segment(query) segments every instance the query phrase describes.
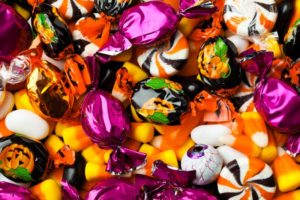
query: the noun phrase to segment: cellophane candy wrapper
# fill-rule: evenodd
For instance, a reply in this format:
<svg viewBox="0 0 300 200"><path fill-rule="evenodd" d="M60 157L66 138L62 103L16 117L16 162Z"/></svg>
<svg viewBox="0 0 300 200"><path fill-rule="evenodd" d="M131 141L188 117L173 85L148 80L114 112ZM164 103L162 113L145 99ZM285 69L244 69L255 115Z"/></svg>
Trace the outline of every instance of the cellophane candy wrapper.
<svg viewBox="0 0 300 200"><path fill-rule="evenodd" d="M0 61L9 61L20 52L26 49L30 46L32 39L32 34L29 25L26 20L22 17L11 7L1 1L0 4L0 28L1 26L0 33Z"/></svg>
<svg viewBox="0 0 300 200"><path fill-rule="evenodd" d="M273 127L282 132L294 133L300 131L300 124L299 111L298 106L300 102L300 97L297 91L290 85L286 82L279 79L277 79L270 77L266 77L272 65L273 57L273 53L271 52L262 51L256 52L251 49L242 54L241 63L242 67L247 71L259 75L260 79L259 83L256 86L254 93L254 103L257 110L268 124Z"/></svg>
<svg viewBox="0 0 300 200"><path fill-rule="evenodd" d="M6 182L0 181L0 199L5 199L22 200L29 200L30 198L30 192L27 188L10 183Z"/></svg>
<svg viewBox="0 0 300 200"><path fill-rule="evenodd" d="M85 97L82 105L81 116L81 122L84 130L91 140L97 144L102 148L110 149L109 148L115 149L110 156L107 166L107 171L116 174L121 174L129 172L144 164L146 156L144 153L140 153L129 149L120 147L126 140L127 134L130 130L130 121L120 101L115 98L108 93L99 89L99 90L94 89L89 92Z"/></svg>
<svg viewBox="0 0 300 200"><path fill-rule="evenodd" d="M60 182L62 191L63 197L64 200L80 200L80 197L76 188L75 188L66 181L67 180L63 180Z"/></svg>
<svg viewBox="0 0 300 200"><path fill-rule="evenodd" d="M120 53L134 46L141 46L154 44L164 39L171 34L175 32L177 24L178 24L180 19L184 16L191 18L206 16L216 11L216 9L211 1L207 0L202 1L188 0L182 0L180 4L180 10L178 14L170 5L163 2L157 1L152 1L138 4L124 11L120 19L118 32L112 36L109 40L97 53L102 62L107 62L110 56L118 55Z"/></svg>

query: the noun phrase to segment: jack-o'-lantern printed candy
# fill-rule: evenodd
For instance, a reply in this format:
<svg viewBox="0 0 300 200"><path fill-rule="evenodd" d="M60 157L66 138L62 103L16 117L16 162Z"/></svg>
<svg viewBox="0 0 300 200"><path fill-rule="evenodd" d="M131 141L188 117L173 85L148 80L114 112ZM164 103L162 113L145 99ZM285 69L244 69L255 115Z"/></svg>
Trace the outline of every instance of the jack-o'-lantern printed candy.
<svg viewBox="0 0 300 200"><path fill-rule="evenodd" d="M62 17L67 20L72 19L77 19L88 13L92 11L94 7L94 1L92 0L46 0L46 3L48 3L57 8Z"/></svg>
<svg viewBox="0 0 300 200"><path fill-rule="evenodd" d="M221 156L215 148L209 145L202 144L198 144L190 148L183 157L181 162L181 166L183 170L187 170L188 171L192 170L196 170L196 177L193 182L194 184L199 185L205 185L210 183L216 180L222 168L223 160Z"/></svg>
<svg viewBox="0 0 300 200"><path fill-rule="evenodd" d="M135 86L133 90L133 94L131 98L131 102L133 115L135 115L137 119L159 124L175 124L180 122L181 115L188 111L188 98L185 94L183 90L181 85L175 82L166 79L153 77L144 80L140 82Z"/></svg>
<svg viewBox="0 0 300 200"><path fill-rule="evenodd" d="M185 36L178 30L171 38L170 40L160 45L155 47L142 50L141 48L138 52L137 61L141 68L149 73L153 76L158 77L167 78L177 73L182 68L184 63L187 61L189 53L189 45L187 40Z"/></svg>
<svg viewBox="0 0 300 200"><path fill-rule="evenodd" d="M35 30L38 34L41 39L43 49L44 49L46 54L50 57L58 60L64 58L68 54L73 52L72 36L66 23L59 14L56 8L51 6L47 4L40 4L35 10L33 14L32 20L32 24Z"/></svg>
<svg viewBox="0 0 300 200"><path fill-rule="evenodd" d="M36 63L35 64L35 68L30 75L27 81L27 91L32 105L35 109L37 111L45 117L56 121L68 116L71 110L74 101L74 97L70 90L64 74L51 64L45 61L41 61Z"/></svg>
<svg viewBox="0 0 300 200"><path fill-rule="evenodd" d="M76 53L81 55L83 57L92 56L104 45L107 40L108 42L111 26L111 19L103 14L93 13L88 14L88 15L77 20L73 28L71 28L74 42L74 48Z"/></svg>
<svg viewBox="0 0 300 200"><path fill-rule="evenodd" d="M85 93L90 85L91 85L91 78L90 76L88 67L86 63L83 58L78 55L71 55L73 56L67 58L64 66L64 70L69 84L74 95L81 95Z"/></svg>
<svg viewBox="0 0 300 200"><path fill-rule="evenodd" d="M233 44L229 41L220 37L215 37L207 40L202 46L199 53L198 58L198 65L200 77L202 82L207 89L216 94L222 97L227 97L235 94L238 89L241 82L241 69L239 64L235 58L237 54L236 49Z"/></svg>
<svg viewBox="0 0 300 200"><path fill-rule="evenodd" d="M278 13L276 4L274 0L225 0L224 18L225 22L228 28L234 33L244 36L249 36L260 35L271 31L275 25L277 18Z"/></svg>
<svg viewBox="0 0 300 200"><path fill-rule="evenodd" d="M136 1L137 0L95 0L95 9L100 13L102 12L109 16L115 16L122 13L125 9L133 5Z"/></svg>
<svg viewBox="0 0 300 200"><path fill-rule="evenodd" d="M49 155L46 149L43 144L26 138L14 135L10 135L12 136L1 138L0 141L0 170L1 168L0 180L14 183L19 185L23 185L27 183L38 181L42 180L44 177L49 165Z"/></svg>
<svg viewBox="0 0 300 200"><path fill-rule="evenodd" d="M270 166L265 163L259 159L253 158L242 157L232 161L227 164L222 170L218 179L218 190L221 196L225 199L231 200L246 199L272 199L276 189L275 183L273 177L273 172Z"/></svg>
<svg viewBox="0 0 300 200"><path fill-rule="evenodd" d="M284 38L284 42L283 49L286 55L290 57L294 60L298 60L296 59L300 58L300 54L298 48L300 44L300 19L298 19L294 24L292 27L290 27Z"/></svg>

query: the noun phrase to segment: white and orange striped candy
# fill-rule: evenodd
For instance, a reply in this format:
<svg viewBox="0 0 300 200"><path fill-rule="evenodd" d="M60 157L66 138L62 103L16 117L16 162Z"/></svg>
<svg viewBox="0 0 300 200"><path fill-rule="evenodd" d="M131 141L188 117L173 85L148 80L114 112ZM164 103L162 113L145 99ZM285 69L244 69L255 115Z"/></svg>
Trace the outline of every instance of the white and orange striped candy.
<svg viewBox="0 0 300 200"><path fill-rule="evenodd" d="M222 170L218 179L218 190L220 194L224 199L233 200L253 200L268 199L272 199L276 189L275 183L273 177L273 172L270 166L265 163L259 159L253 158L242 157L232 161L227 164Z"/></svg>
<svg viewBox="0 0 300 200"><path fill-rule="evenodd" d="M77 19L88 13L92 11L94 7L94 0L47 0L45 1L58 9L62 17L67 20L70 19Z"/></svg>
<svg viewBox="0 0 300 200"><path fill-rule="evenodd" d="M225 22L228 28L233 32L243 36L249 36L260 35L271 31L275 24L277 19L278 13L276 4L274 0L225 0L224 18Z"/></svg>
<svg viewBox="0 0 300 200"><path fill-rule="evenodd" d="M158 77L166 78L170 77L174 75L182 68L188 57L189 53L189 46L187 38L178 30L171 38L168 42L166 42L161 45L143 50L139 50L137 60L141 68L153 76Z"/></svg>

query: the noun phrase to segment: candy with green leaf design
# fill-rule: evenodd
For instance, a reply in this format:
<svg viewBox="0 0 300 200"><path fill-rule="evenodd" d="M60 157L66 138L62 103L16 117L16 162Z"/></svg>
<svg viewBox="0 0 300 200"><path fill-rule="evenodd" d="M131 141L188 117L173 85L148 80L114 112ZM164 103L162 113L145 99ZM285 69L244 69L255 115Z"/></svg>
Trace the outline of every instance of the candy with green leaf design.
<svg viewBox="0 0 300 200"><path fill-rule="evenodd" d="M138 122L139 120L151 122L157 124L180 124L180 118L184 113L188 111L188 97L184 92L180 84L166 79L156 77L152 77L144 80L138 83L134 89L133 94L131 100L133 116Z"/></svg>

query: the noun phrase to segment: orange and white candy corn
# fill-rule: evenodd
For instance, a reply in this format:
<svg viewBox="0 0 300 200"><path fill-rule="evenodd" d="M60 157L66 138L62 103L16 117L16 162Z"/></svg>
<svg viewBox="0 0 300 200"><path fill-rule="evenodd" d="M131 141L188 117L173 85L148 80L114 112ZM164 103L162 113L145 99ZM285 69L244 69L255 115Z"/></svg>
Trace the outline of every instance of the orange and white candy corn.
<svg viewBox="0 0 300 200"><path fill-rule="evenodd" d="M300 166L296 164L294 160L280 147L278 147L278 153L279 153L278 157L274 160L273 165L275 179L277 183L278 187L281 192L287 192L291 191L300 187Z"/></svg>
<svg viewBox="0 0 300 200"><path fill-rule="evenodd" d="M268 134L267 129L265 123L263 119L258 112L245 112L241 114L241 118L243 119L244 128L244 132L257 146L262 147L266 147L268 144Z"/></svg>

